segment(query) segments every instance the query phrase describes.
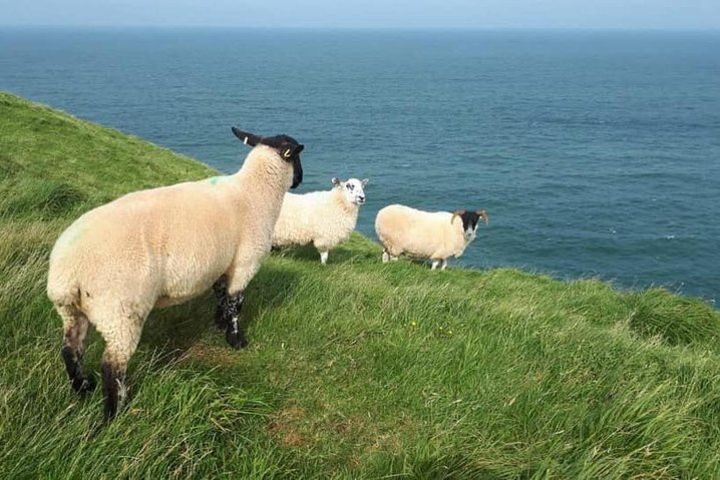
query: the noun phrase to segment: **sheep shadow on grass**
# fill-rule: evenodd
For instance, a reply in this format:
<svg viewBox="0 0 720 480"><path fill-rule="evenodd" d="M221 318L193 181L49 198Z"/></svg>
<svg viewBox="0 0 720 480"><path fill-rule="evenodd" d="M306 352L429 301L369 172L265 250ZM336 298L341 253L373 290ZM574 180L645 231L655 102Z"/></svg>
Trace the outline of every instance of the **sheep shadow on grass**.
<svg viewBox="0 0 720 480"><path fill-rule="evenodd" d="M379 254L368 250L360 250L351 246L347 243L342 243L329 251L328 265L369 260L379 260ZM280 257L312 263L320 264L320 255L316 248L311 244L303 246L297 246L273 248L272 253L273 256Z"/></svg>
<svg viewBox="0 0 720 480"><path fill-rule="evenodd" d="M222 357L242 360L242 350L237 352L225 342L225 333L217 328L214 321L216 302L213 292L209 291L199 297L184 304L164 309L159 309L152 312L146 323L140 343L140 348L153 350L155 362L161 366L171 365L186 356L195 357L198 352L214 352L221 348ZM249 285L245 293L245 301L241 314L242 321L251 345L253 341L253 325L258 316L274 309L293 296L299 279L298 273L265 264ZM132 404L132 399L143 389L142 381L135 376L137 365L131 370L129 383L130 387L126 405ZM244 375L254 379L259 373L244 370ZM242 383L244 377L236 377L237 381Z"/></svg>
<svg viewBox="0 0 720 480"><path fill-rule="evenodd" d="M163 362L170 363L183 355L207 334L217 336L218 343L225 345L224 332L216 327L214 321L216 302L213 292L209 291L201 296L184 304L164 309L153 310L142 333L141 346L150 347L159 352ZM274 309L292 296L299 278L298 273L265 264L252 280L245 292L245 299L241 313L241 321L252 343L252 327L258 314Z"/></svg>
<svg viewBox="0 0 720 480"><path fill-rule="evenodd" d="M300 280L300 273L296 271L265 263L250 284L246 296L246 304L244 307L244 311L247 315L244 321L246 326L251 327L258 314L273 310L294 297L297 286Z"/></svg>
<svg viewBox="0 0 720 480"><path fill-rule="evenodd" d="M310 262L315 262L320 263L320 255L316 248L312 244L301 246L275 247L272 248L272 256L287 258L295 260L300 260ZM330 254L334 253L332 250Z"/></svg>
<svg viewBox="0 0 720 480"><path fill-rule="evenodd" d="M190 348L210 329L214 329L214 318L216 302L213 292L206 292L205 294L184 304L168 308L153 310L145 324L140 345L153 348L159 352L169 362L177 358Z"/></svg>

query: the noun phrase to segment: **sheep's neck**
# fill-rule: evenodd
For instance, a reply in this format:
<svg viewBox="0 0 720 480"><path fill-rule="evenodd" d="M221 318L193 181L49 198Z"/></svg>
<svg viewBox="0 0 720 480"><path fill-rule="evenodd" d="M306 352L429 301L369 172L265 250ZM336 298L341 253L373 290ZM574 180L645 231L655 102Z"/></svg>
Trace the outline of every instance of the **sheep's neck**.
<svg viewBox="0 0 720 480"><path fill-rule="evenodd" d="M334 189L332 193L335 199L335 201L340 207L343 213L347 214L350 219L356 220L359 212L359 205L349 201L346 196L342 191L338 189Z"/></svg>
<svg viewBox="0 0 720 480"><path fill-rule="evenodd" d="M254 161L244 166L236 175L238 181L242 183L243 189L262 192L265 197L268 193L278 198L282 198L289 187L288 182L289 175L288 168L292 168L291 164L285 165L278 165L277 162L265 161ZM251 181L244 181L245 177Z"/></svg>
<svg viewBox="0 0 720 480"><path fill-rule="evenodd" d="M237 188L236 200L241 203L240 207L250 208L250 218L255 219L258 224L266 224L269 236L273 226L278 217L284 196L290 185L292 164L274 159L266 158L266 154L253 157L252 153L247 159L241 170L232 177Z"/></svg>
<svg viewBox="0 0 720 480"><path fill-rule="evenodd" d="M451 251L456 252L453 256L458 257L463 254L469 243L465 240L464 232L462 226L462 222L460 222L460 226L453 224L453 228L451 231L451 239L450 237Z"/></svg>

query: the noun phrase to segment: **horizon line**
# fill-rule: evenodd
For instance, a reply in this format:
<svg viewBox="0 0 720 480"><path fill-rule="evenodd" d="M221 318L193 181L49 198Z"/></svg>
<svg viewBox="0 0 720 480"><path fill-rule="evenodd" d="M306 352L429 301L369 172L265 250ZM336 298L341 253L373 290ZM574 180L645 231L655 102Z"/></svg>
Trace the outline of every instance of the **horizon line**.
<svg viewBox="0 0 720 480"><path fill-rule="evenodd" d="M321 31L471 31L584 31L655 32L720 32L720 26L714 27L679 27L675 26L655 27L645 27L641 26L629 27L607 26L480 26L391 26L289 26L227 25L205 25L183 24L166 25L150 24L129 24L125 25L95 24L0 24L0 29L154 29L177 29L200 30L205 29L228 30L275 30L306 31L310 30Z"/></svg>

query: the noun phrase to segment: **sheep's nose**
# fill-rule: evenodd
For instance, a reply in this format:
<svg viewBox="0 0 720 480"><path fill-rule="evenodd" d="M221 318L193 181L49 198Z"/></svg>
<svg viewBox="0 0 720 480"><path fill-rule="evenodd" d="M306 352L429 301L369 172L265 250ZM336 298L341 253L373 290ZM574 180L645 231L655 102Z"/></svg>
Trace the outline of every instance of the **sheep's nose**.
<svg viewBox="0 0 720 480"><path fill-rule="evenodd" d="M359 202L364 203L365 199L365 197L363 196L359 196L358 198Z"/></svg>

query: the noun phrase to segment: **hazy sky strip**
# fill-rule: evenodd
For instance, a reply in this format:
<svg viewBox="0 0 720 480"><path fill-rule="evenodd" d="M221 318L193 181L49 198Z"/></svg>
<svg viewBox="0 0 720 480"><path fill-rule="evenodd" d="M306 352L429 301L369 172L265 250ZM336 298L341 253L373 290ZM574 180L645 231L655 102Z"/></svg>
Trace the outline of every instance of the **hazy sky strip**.
<svg viewBox="0 0 720 480"><path fill-rule="evenodd" d="M219 0L0 0L0 25L103 26L227 26L358 28L529 28L720 29L720 0L406 0L397 1L381 0L346 1L338 0L261 0L255 1Z"/></svg>

